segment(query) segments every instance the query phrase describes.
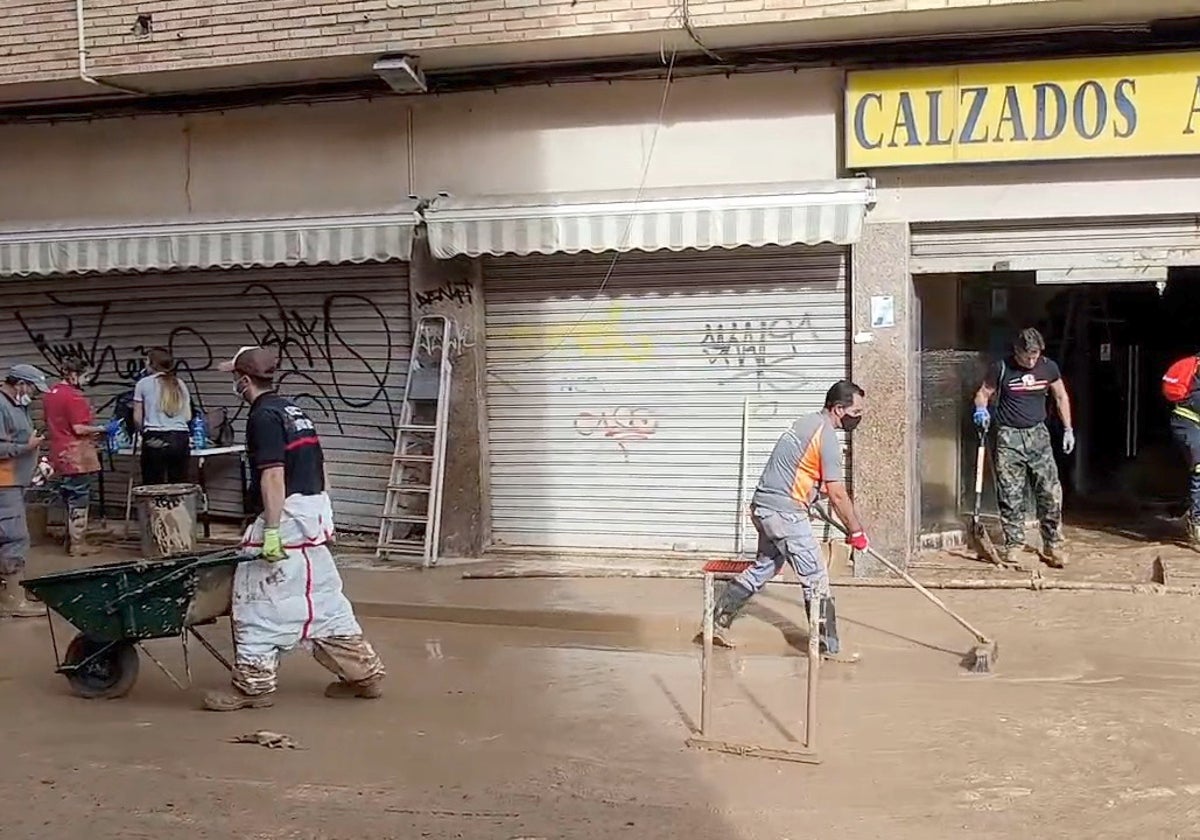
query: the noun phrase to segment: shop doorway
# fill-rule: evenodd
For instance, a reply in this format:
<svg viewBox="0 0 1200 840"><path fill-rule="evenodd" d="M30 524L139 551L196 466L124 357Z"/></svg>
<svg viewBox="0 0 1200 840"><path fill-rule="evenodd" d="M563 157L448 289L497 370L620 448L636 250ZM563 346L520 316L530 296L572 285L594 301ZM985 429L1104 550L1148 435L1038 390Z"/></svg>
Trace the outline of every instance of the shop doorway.
<svg viewBox="0 0 1200 840"><path fill-rule="evenodd" d="M1161 374L1175 359L1200 349L1200 268L1172 269L1166 282L1039 284L1034 272L928 275L915 277L920 308L921 356L921 527L926 547L961 532L973 500L974 455L977 443L968 408L989 362L1005 353L1015 329L1035 325L1047 339L1047 355L1060 364L1072 398L1078 444L1074 456L1061 456L1062 423L1053 415L1050 424L1059 458L1068 524L1138 534L1147 539L1166 538L1185 505L1186 467L1171 439L1168 427L1169 407L1160 395ZM995 515L994 483L985 481L984 512Z"/></svg>

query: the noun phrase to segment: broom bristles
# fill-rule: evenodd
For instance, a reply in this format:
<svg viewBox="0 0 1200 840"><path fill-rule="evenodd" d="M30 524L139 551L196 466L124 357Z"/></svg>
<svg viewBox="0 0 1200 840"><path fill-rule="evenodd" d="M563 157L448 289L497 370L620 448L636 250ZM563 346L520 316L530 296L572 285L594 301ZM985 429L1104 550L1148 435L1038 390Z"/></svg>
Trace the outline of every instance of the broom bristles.
<svg viewBox="0 0 1200 840"><path fill-rule="evenodd" d="M991 538L984 524L976 520L972 529L972 535L974 539L974 548L981 560L997 566L1001 565L999 555Z"/></svg>
<svg viewBox="0 0 1200 840"><path fill-rule="evenodd" d="M980 644L975 647L972 652L972 661L970 665L970 670L974 673L990 673L993 664L998 657L998 645L994 642L987 644Z"/></svg>

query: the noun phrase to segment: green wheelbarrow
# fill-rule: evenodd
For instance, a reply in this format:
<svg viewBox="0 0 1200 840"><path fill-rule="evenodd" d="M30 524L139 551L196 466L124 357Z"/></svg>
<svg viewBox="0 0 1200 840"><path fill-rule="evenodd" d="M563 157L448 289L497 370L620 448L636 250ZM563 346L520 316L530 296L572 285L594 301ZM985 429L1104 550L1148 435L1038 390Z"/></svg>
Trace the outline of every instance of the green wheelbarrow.
<svg viewBox="0 0 1200 840"><path fill-rule="evenodd" d="M181 690L190 685L189 639L193 637L228 670L232 665L196 628L230 613L234 569L238 564L254 557L239 549L177 555L158 560L116 563L59 573L22 581L23 588L46 606L48 621L52 610L79 630L61 658L52 621L48 623L58 672L64 675L76 695L90 699L114 699L126 695L136 682L139 668L139 650ZM143 641L178 637L182 644L186 679L181 681L143 646Z"/></svg>

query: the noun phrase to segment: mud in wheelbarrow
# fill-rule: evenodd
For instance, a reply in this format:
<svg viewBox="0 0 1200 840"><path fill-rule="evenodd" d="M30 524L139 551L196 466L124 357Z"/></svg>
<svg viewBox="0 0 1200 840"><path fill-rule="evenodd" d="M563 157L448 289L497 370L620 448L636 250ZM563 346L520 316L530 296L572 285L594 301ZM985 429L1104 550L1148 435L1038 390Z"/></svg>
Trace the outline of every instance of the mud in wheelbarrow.
<svg viewBox="0 0 1200 840"><path fill-rule="evenodd" d="M196 628L229 614L235 566L251 558L240 549L225 549L206 553L192 553L159 559L107 564L25 580L21 585L46 605L48 622L51 610L73 625L78 632L61 657L51 620L50 631L58 673L64 674L75 694L88 699L114 699L126 695L136 682L139 668L139 650L182 690L191 682L188 642L193 637L228 670L232 665ZM181 640L186 676L182 682L141 644L147 640L174 638Z"/></svg>

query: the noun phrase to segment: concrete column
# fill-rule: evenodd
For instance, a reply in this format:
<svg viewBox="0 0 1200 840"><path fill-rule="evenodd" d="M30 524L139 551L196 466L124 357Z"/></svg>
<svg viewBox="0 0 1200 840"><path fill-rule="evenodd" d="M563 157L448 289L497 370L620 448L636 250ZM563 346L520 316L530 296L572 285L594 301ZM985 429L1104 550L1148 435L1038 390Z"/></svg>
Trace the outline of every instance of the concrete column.
<svg viewBox="0 0 1200 840"><path fill-rule="evenodd" d="M876 549L895 563L906 563L915 549L919 525L919 473L916 460L920 390L917 375L919 315L909 269L909 232L907 223L866 224L861 241L853 248L851 281L852 315L852 378L867 392L868 416L852 437L852 476L854 497L866 520L868 535ZM885 299L891 297L895 321L892 326L872 325L872 298ZM886 572L867 556L855 556L855 576L868 576Z"/></svg>
<svg viewBox="0 0 1200 840"><path fill-rule="evenodd" d="M440 260L433 257L423 236L417 236L410 268L410 300L413 325L424 315L445 315L452 324L451 349L452 369L440 552L447 557L477 557L490 539L490 511L486 425L484 340L484 307L481 270L478 261L466 259Z"/></svg>

